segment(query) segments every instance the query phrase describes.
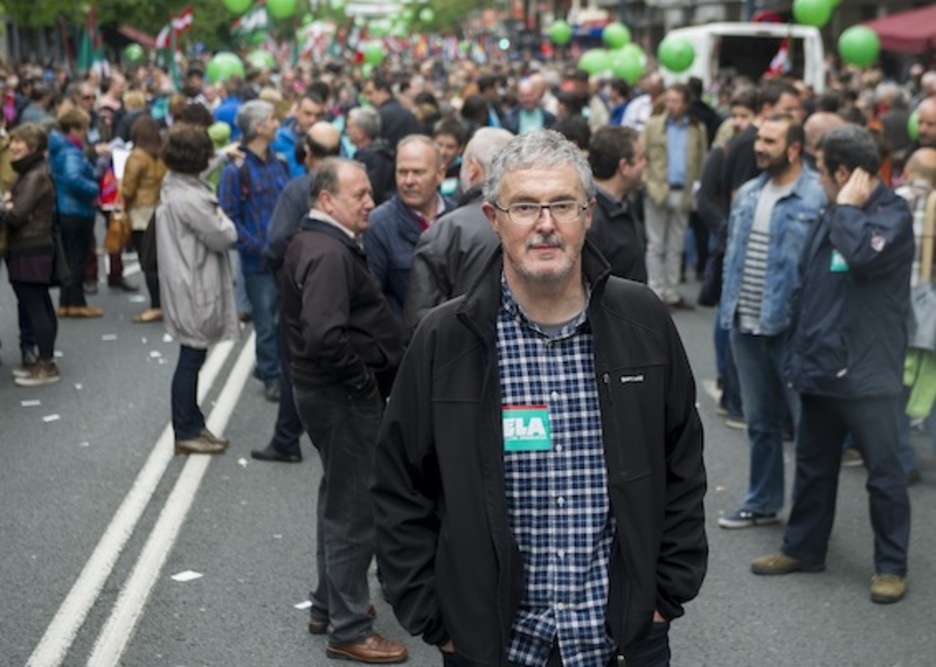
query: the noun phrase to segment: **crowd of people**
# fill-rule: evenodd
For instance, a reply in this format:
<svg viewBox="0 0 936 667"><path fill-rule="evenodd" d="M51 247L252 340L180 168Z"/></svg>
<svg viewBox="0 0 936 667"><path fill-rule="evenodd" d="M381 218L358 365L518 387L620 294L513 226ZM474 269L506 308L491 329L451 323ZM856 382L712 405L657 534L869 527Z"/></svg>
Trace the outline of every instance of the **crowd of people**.
<svg viewBox="0 0 936 667"><path fill-rule="evenodd" d="M231 443L208 430L196 399L198 374L211 344L241 336L241 322L253 322L257 378L277 412L268 445L250 454L259 461L298 463L302 433L308 433L324 464L317 500L317 584L311 595L309 632L328 636L327 656L369 663L403 662L407 647L374 632L367 573L376 550L383 589L405 629L440 647L446 665L669 664L667 628L699 590L706 569L702 436L693 377L671 315L700 305L718 307L714 334L723 417L749 434L749 487L737 510L718 519L725 530L775 524L785 504L784 440L795 440L793 496L782 549L751 563L754 574L776 575L824 569L840 466L850 458L866 465L874 541L872 601L893 604L907 593L908 486L921 478L910 436L916 419L934 426L936 332L925 329L910 292L931 281L936 194L936 71L914 66L905 82L829 66L827 90L817 93L792 77L748 81L726 72L709 92L696 79L674 84L652 70L637 85L588 75L560 62L476 63L429 58L415 66L383 66L369 76L339 63L301 63L209 83L199 60L189 61L180 90L161 68L143 66L75 79L26 64L6 72L0 119L3 255L18 306L20 364L12 372L18 386L50 385L62 377L53 355L60 320L104 317L87 299L98 290L97 224L130 226L125 243L139 254L150 304L133 321L164 324L181 348L170 391L176 454L221 454ZM124 277L121 246L105 254L110 289L136 291ZM114 161L115 140L133 143L126 160ZM919 116L915 138L907 127L913 109Z"/></svg>

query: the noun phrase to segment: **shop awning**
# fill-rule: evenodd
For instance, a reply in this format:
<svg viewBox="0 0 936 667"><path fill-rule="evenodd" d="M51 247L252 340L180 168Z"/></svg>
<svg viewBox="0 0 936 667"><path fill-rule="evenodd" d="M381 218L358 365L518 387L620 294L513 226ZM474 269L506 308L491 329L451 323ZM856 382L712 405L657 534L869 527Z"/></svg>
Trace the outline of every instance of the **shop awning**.
<svg viewBox="0 0 936 667"><path fill-rule="evenodd" d="M880 38L882 49L906 53L922 54L932 49L936 49L936 3L929 6L897 13L868 22L864 24L873 29Z"/></svg>

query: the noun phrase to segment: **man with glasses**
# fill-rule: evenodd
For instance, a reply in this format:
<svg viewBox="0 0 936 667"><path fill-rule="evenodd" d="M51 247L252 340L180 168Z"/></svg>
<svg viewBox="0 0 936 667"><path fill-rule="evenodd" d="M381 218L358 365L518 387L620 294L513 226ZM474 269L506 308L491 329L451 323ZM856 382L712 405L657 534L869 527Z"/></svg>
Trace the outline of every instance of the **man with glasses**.
<svg viewBox="0 0 936 667"><path fill-rule="evenodd" d="M706 482L693 375L668 310L646 286L611 276L607 263L586 239L597 194L591 170L578 148L551 130L517 136L494 160L485 183L483 211L501 241L486 270L466 294L432 309L419 324L396 379L378 437L372 489L376 505L378 561L397 617L408 630L441 649L446 665L669 665L668 624L698 592L706 569L707 551L702 503Z"/></svg>

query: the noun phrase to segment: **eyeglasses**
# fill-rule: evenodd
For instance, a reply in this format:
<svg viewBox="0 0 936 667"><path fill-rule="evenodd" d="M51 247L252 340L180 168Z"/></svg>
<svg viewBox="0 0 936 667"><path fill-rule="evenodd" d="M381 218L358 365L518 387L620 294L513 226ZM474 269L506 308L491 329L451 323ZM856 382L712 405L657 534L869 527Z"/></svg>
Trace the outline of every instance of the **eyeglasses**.
<svg viewBox="0 0 936 667"><path fill-rule="evenodd" d="M491 203L498 210L507 214L510 221L515 224L529 226L535 224L539 219L544 209L548 210L553 221L557 224L570 224L580 219L583 212L588 208L588 204L582 204L577 201L560 201L543 204L531 202L519 202L504 206L496 202Z"/></svg>
<svg viewBox="0 0 936 667"><path fill-rule="evenodd" d="M80 96L80 99L86 101L94 101L96 97L92 94L93 95L84 95Z"/></svg>

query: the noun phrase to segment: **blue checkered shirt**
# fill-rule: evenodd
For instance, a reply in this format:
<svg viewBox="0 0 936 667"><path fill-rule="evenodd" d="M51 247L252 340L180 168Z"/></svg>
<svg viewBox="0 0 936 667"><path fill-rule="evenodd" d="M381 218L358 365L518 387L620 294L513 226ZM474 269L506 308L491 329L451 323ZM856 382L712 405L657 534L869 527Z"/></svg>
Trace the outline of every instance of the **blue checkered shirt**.
<svg viewBox="0 0 936 667"><path fill-rule="evenodd" d="M591 335L586 309L552 336L525 316L502 278L502 298L497 321L497 350L502 406L548 406L552 446L549 451L504 451L505 481L509 523L524 560L524 592L508 643L508 660L515 665L543 667L557 639L564 667L593 667L607 664L616 648L605 627L608 588L608 568L615 527L610 511Z"/></svg>

